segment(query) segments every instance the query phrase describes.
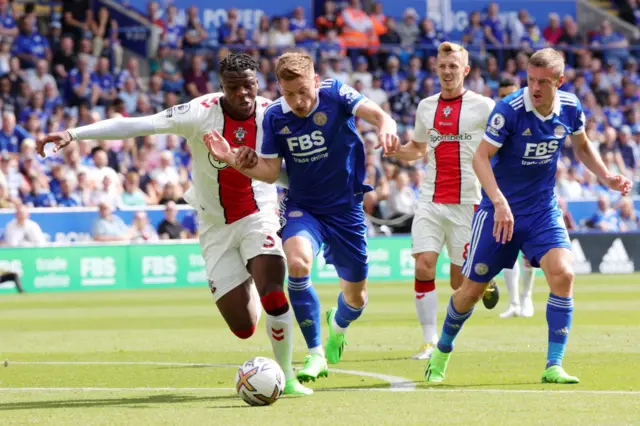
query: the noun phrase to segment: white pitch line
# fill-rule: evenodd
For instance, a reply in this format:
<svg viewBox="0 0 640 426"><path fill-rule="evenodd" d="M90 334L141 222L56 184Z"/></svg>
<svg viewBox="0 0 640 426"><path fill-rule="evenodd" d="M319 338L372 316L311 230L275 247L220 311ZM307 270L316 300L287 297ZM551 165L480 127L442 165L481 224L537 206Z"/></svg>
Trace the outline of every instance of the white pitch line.
<svg viewBox="0 0 640 426"><path fill-rule="evenodd" d="M148 387L114 388L80 387L48 387L18 388L6 387L0 389L1 392L109 392L143 392L231 392L235 390L234 388L192 388L164 387L152 388ZM423 388L414 390L415 392L432 393L473 393L496 394L543 394L547 395L562 394L612 395L636 396L640 396L640 391L591 390L547 390L497 389L460 389ZM315 390L319 392L330 391L361 392L394 392L393 388L321 388Z"/></svg>
<svg viewBox="0 0 640 426"><path fill-rule="evenodd" d="M214 367L237 368L241 365L228 364L196 363L162 362L141 361L137 362L133 361L36 361L32 362L8 361L8 365L105 365L114 365L118 366L133 365L164 366L206 367ZM368 377L389 383L389 391L414 391L416 388L412 380L402 377L355 370L332 369L329 371L341 374L353 375L363 377Z"/></svg>

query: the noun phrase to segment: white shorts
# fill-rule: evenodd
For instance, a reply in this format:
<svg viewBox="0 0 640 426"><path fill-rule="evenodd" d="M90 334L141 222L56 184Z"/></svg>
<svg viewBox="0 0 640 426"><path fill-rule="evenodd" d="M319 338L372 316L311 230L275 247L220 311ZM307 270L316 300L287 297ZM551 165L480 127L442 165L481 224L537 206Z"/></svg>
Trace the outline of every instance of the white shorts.
<svg viewBox="0 0 640 426"><path fill-rule="evenodd" d="M261 254L284 256L281 239L277 234L280 227L279 218L273 210L264 210L243 218L229 225L212 225L200 220L200 230L199 239L206 267L207 277L213 297L216 302L226 294L251 277L246 268L247 261Z"/></svg>
<svg viewBox="0 0 640 426"><path fill-rule="evenodd" d="M472 205L442 204L430 202L420 202L417 207L412 226L412 254L427 252L433 252L440 253L445 242L452 263L461 267L465 260L471 236L471 228L473 217L476 207Z"/></svg>

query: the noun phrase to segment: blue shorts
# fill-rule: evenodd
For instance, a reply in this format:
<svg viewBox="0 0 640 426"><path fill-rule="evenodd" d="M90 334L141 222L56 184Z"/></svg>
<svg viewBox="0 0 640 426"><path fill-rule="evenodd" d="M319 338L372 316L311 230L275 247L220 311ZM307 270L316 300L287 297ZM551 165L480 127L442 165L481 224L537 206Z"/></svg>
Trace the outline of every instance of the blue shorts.
<svg viewBox="0 0 640 426"><path fill-rule="evenodd" d="M556 208L551 208L527 215L514 215L514 230L512 240L506 244L498 243L493 235L494 219L494 208L483 208L477 210L473 218L471 243L468 256L461 272L474 282L485 283L490 281L503 269L512 268L517 259L519 251L528 259L533 267L539 267L542 257L550 250L554 248L566 248L571 250L571 245L567 231L564 224L561 211Z"/></svg>
<svg viewBox="0 0 640 426"><path fill-rule="evenodd" d="M333 215L313 215L308 211L296 206L292 202L287 202L281 214L282 227L281 234L283 242L294 236L302 236L308 239L312 245L314 255L316 257L324 244L324 256L327 263L335 266L338 275L341 279L351 282L358 282L366 279L368 275L368 262L365 219L361 204L357 205L349 211Z"/></svg>

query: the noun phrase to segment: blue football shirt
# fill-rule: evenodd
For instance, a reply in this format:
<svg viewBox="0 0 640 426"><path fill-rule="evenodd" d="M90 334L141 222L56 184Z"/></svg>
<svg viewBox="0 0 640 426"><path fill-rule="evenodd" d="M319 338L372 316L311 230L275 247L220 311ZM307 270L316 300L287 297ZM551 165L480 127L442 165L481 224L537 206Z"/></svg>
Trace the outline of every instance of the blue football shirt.
<svg viewBox="0 0 640 426"><path fill-rule="evenodd" d="M513 214L528 214L557 206L554 192L557 164L561 149L566 137L584 132L585 119L581 103L575 95L564 91L557 91L552 114L543 118L533 107L528 88L523 88L513 93L497 103L489 118L484 137L486 141L500 148L491 160L492 166L498 185L508 202ZM493 204L483 189L480 208L492 208Z"/></svg>
<svg viewBox="0 0 640 426"><path fill-rule="evenodd" d="M283 97L275 101L266 109L262 127L263 131L263 138L259 153L264 158L284 158L289 178L288 198L291 202L313 213L326 214L340 212L355 206L362 201L364 193L370 191L372 187L363 183L365 178L365 155L363 142L356 130L354 115L357 109L367 99L353 88L334 79L329 79L320 83L315 106L307 117L298 117Z"/></svg>

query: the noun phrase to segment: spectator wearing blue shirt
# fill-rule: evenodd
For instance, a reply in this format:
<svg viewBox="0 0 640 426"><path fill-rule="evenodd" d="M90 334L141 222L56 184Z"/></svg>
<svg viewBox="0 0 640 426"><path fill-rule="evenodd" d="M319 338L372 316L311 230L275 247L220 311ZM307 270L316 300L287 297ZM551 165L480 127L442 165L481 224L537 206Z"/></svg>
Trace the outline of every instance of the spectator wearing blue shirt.
<svg viewBox="0 0 640 426"><path fill-rule="evenodd" d="M218 43L221 45L227 45L236 44L238 37L238 31L242 26L239 21L238 16L238 10L234 8L227 10L227 17L226 21L219 27L218 32Z"/></svg>
<svg viewBox="0 0 640 426"><path fill-rule="evenodd" d="M624 162L625 166L631 171L635 170L637 165L636 160L636 154L634 151L634 147L637 149L636 145L632 139L632 131L630 127L626 125L623 125L618 133L618 142L620 153Z"/></svg>
<svg viewBox="0 0 640 426"><path fill-rule="evenodd" d="M620 221L619 226L621 232L638 231L640 230L640 214L635 208L634 204L633 199L629 197L624 197L621 201L619 212Z"/></svg>
<svg viewBox="0 0 640 426"><path fill-rule="evenodd" d="M485 52L484 53L485 46L484 27L481 21L481 14L477 11L473 11L470 16L469 24L463 32L462 40L469 53L472 62L481 62L484 60Z"/></svg>
<svg viewBox="0 0 640 426"><path fill-rule="evenodd" d="M48 114L45 110L44 105L44 93L39 91L34 93L31 99L31 102L29 106L23 109L20 115L19 122L21 124L25 124L32 115L37 115L38 119L42 125L47 122Z"/></svg>
<svg viewBox="0 0 640 426"><path fill-rule="evenodd" d="M620 219L618 214L615 210L611 208L610 201L607 195L603 194L598 197L598 209L594 214L587 222L587 226L591 228L609 232L619 231L619 221Z"/></svg>
<svg viewBox="0 0 640 426"><path fill-rule="evenodd" d="M35 67L39 59L46 59L50 61L52 56L48 41L45 37L34 30L34 15L24 15L20 21L20 34L14 39L12 53L19 58L22 69L31 69Z"/></svg>
<svg viewBox="0 0 640 426"><path fill-rule="evenodd" d="M419 48L423 53L423 57L437 56L437 50L439 45L446 40L444 33L437 31L433 20L424 17L419 24L419 34L416 42L419 46Z"/></svg>
<svg viewBox="0 0 640 426"><path fill-rule="evenodd" d="M180 224L186 229L188 234L188 238L197 238L198 236L199 226L197 213L193 210L187 211Z"/></svg>
<svg viewBox="0 0 640 426"><path fill-rule="evenodd" d="M83 101L88 101L91 99L93 83L91 77L91 73L88 62L86 57L82 56L78 56L77 67L69 72L69 85L72 90L71 104L77 106Z"/></svg>
<svg viewBox="0 0 640 426"><path fill-rule="evenodd" d="M31 187L31 192L23 194L22 198L23 204L32 207L56 207L56 199L47 186L43 183L42 178L44 178L36 173L34 173L29 176L29 180Z"/></svg>
<svg viewBox="0 0 640 426"><path fill-rule="evenodd" d="M91 80L93 87L95 87L92 94L92 102L94 105L105 106L112 102L117 96L117 92L115 86L115 81L113 76L110 72L110 61L108 57L102 56L99 60L97 70L91 74Z"/></svg>
<svg viewBox="0 0 640 426"><path fill-rule="evenodd" d="M114 215L111 207L108 202L103 201L99 205L99 216L94 223L92 227L92 236L95 241L100 241L104 242L109 241L130 241L130 235L129 228L119 216Z"/></svg>
<svg viewBox="0 0 640 426"><path fill-rule="evenodd" d="M318 32L307 20L304 15L304 7L299 6L294 9L289 25L289 29L294 35L297 45L304 46L313 44L318 37Z"/></svg>
<svg viewBox="0 0 640 426"><path fill-rule="evenodd" d="M7 0L0 0L0 37L15 38L18 34L18 29L12 13L10 9L11 6Z"/></svg>
<svg viewBox="0 0 640 426"><path fill-rule="evenodd" d="M57 205L60 207L77 207L82 206L82 203L77 195L73 192L73 188L72 183L69 178L62 178L60 185L60 192L56 198Z"/></svg>
<svg viewBox="0 0 640 426"><path fill-rule="evenodd" d="M386 91L389 95L395 93L398 89L400 80L405 79L406 77L405 72L400 69L400 63L398 57L392 56L387 59L386 66L386 72L384 72L381 79L382 83L382 89Z"/></svg>
<svg viewBox="0 0 640 426"><path fill-rule="evenodd" d="M18 153L20 149L20 145L24 139L33 137L21 126L16 124L16 116L11 112L7 111L2 114L2 127L0 130L0 153L4 153L8 152L13 153Z"/></svg>
<svg viewBox="0 0 640 426"><path fill-rule="evenodd" d="M607 101L608 105L603 108L604 115L605 115L610 125L616 129L620 129L620 128L624 123L624 115L622 110L620 106L620 97L617 93L613 91L609 93Z"/></svg>
<svg viewBox="0 0 640 426"><path fill-rule="evenodd" d="M179 23L177 17L178 11L176 6L172 4L167 9L167 18L165 24L165 29L162 40L171 51L172 54L182 56L183 52L182 47L185 30L184 26Z"/></svg>
<svg viewBox="0 0 640 426"><path fill-rule="evenodd" d="M617 63L618 67L630 56L628 48L629 44L628 40L620 33L613 31L612 27L609 21L606 20L602 22L600 32L593 37L591 45L595 47L603 47L602 55L605 62L614 61Z"/></svg>

